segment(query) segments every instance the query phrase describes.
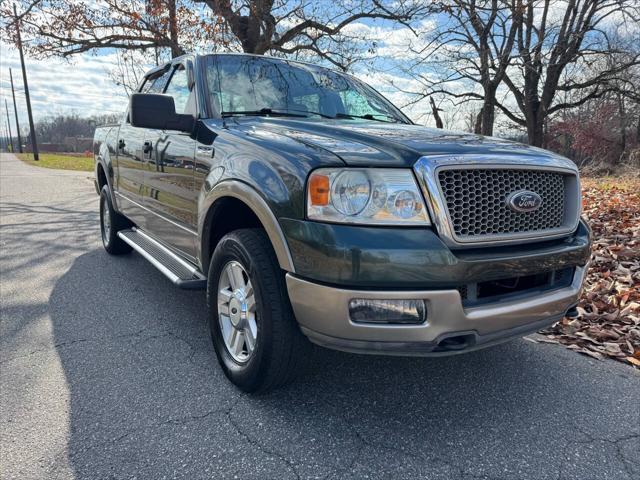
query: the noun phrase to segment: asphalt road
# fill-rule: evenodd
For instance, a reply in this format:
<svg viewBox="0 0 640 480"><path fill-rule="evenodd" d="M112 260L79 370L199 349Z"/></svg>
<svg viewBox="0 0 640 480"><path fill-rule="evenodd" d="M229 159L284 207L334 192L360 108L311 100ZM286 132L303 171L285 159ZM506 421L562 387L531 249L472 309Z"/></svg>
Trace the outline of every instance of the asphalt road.
<svg viewBox="0 0 640 480"><path fill-rule="evenodd" d="M9 155L0 157L0 260L2 316L0 350L0 476L5 479L109 478L326 479L422 478L427 479L640 479L640 375L626 365L589 359L558 346L520 340L477 353L439 359L412 359L358 356L317 349L310 372L296 384L268 396L252 397L240 393L227 383L217 365L206 326L204 293L179 291L140 256L109 257L99 243L97 198L87 174L28 167Z"/></svg>

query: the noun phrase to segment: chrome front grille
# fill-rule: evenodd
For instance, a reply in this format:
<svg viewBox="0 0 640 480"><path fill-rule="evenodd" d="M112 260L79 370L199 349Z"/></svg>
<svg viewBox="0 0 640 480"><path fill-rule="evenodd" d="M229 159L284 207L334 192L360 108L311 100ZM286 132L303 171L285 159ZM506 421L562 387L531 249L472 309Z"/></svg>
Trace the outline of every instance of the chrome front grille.
<svg viewBox="0 0 640 480"><path fill-rule="evenodd" d="M449 219L451 229L455 237L463 241L467 239L482 239L482 237L533 233L540 234L561 228L565 223L566 174L554 171L499 168L483 168L461 169L451 168L440 170L437 175L442 195ZM507 198L510 194L522 190L534 191L542 198L542 204L538 210L530 212L517 212L508 207Z"/></svg>
<svg viewBox="0 0 640 480"><path fill-rule="evenodd" d="M422 157L413 165L428 206L432 223L442 241L452 248L469 248L531 242L564 237L577 229L580 213L580 186L577 168L573 162L551 154L531 155L520 155L517 151L527 147L513 145L514 153L490 154L431 155ZM542 202L537 210L523 211L528 206L517 204L517 198L533 191Z"/></svg>

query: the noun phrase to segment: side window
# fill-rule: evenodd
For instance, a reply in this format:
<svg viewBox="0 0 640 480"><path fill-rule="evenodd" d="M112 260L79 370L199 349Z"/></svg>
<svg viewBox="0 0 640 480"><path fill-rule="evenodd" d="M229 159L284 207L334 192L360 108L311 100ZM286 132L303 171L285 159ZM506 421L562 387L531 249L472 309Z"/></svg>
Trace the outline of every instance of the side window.
<svg viewBox="0 0 640 480"><path fill-rule="evenodd" d="M187 73L183 65L179 65L174 69L173 74L165 91L165 94L172 96L174 99L176 109L176 113L195 113L192 99L196 98L189 89Z"/></svg>
<svg viewBox="0 0 640 480"><path fill-rule="evenodd" d="M149 89L150 89L154 81L153 79L145 78L145 80L139 91L141 93L149 93Z"/></svg>
<svg viewBox="0 0 640 480"><path fill-rule="evenodd" d="M151 78L147 78L144 83L141 89L140 88L140 93L162 93L162 91L170 74L170 69L167 69L165 72L158 76Z"/></svg>

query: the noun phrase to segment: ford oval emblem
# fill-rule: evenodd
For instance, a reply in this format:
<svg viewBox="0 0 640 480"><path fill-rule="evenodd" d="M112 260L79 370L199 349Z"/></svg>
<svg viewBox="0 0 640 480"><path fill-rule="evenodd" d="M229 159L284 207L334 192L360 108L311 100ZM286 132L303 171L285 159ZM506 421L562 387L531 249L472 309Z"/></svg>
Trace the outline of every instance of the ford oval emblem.
<svg viewBox="0 0 640 480"><path fill-rule="evenodd" d="M532 212L538 210L542 204L542 198L535 192L524 190L511 193L507 198L506 202L510 209L517 212Z"/></svg>

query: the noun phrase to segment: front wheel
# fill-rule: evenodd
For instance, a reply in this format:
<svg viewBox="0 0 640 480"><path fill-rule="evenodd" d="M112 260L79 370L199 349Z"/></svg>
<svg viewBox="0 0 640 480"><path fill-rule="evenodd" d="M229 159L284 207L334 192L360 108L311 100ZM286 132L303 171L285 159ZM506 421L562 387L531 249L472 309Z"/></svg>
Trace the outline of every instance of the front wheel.
<svg viewBox="0 0 640 480"><path fill-rule="evenodd" d="M111 202L111 196L108 186L104 185L101 191L100 200L100 220L101 236L104 248L109 254L116 255L129 253L133 248L117 236L118 231L125 229L130 227L130 222L124 217L115 211Z"/></svg>
<svg viewBox="0 0 640 480"><path fill-rule="evenodd" d="M207 296L211 333L218 360L227 378L244 392L265 392L292 381L303 367L310 353L310 344L300 331L292 311L286 290L283 273L280 269L274 251L264 231L260 229L243 229L229 233L219 242L212 257L209 270Z"/></svg>

